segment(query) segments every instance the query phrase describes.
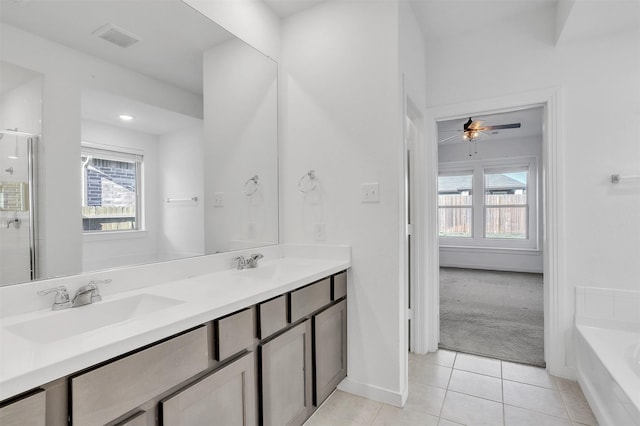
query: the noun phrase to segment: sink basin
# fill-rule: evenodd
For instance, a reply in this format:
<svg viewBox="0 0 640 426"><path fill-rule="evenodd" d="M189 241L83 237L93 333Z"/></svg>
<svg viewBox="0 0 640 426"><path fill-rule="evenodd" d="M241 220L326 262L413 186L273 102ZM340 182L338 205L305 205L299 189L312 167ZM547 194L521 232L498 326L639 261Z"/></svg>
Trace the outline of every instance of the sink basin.
<svg viewBox="0 0 640 426"><path fill-rule="evenodd" d="M282 259L261 264L256 268L252 268L240 270L233 270L234 275L251 279L279 279L288 276L288 277L305 273L309 270L310 265L308 261L293 259Z"/></svg>
<svg viewBox="0 0 640 426"><path fill-rule="evenodd" d="M141 294L113 301L101 302L51 313L41 317L6 326L5 330L26 339L39 343L50 343L97 329L132 319L136 317L184 303L184 301L150 294Z"/></svg>

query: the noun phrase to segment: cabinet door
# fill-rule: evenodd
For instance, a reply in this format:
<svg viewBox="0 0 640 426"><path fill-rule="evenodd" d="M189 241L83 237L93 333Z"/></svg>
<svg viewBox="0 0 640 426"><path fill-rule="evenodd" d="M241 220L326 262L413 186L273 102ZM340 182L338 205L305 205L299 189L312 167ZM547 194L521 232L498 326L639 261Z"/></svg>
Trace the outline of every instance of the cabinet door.
<svg viewBox="0 0 640 426"><path fill-rule="evenodd" d="M262 426L269 426L302 425L311 412L312 373L311 362L311 325L309 320L305 320L295 327L260 346L262 374Z"/></svg>
<svg viewBox="0 0 640 426"><path fill-rule="evenodd" d="M208 375L186 388L160 402L161 424L165 426L192 426L209 425L232 426L251 426L256 425L255 359L253 351Z"/></svg>
<svg viewBox="0 0 640 426"><path fill-rule="evenodd" d="M0 425L7 426L45 426L45 391L40 390L33 394L1 407L0 408Z"/></svg>
<svg viewBox="0 0 640 426"><path fill-rule="evenodd" d="M347 320L346 299L318 314L313 317L314 335L314 403L317 407L328 397L346 375L347 369L347 352L346 348L347 342Z"/></svg>

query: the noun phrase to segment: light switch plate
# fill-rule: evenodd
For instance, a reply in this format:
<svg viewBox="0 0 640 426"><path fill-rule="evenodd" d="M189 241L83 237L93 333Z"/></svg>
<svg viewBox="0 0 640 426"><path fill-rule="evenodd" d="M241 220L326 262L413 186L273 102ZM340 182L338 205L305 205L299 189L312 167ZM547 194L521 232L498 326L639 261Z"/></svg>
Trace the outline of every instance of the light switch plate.
<svg viewBox="0 0 640 426"><path fill-rule="evenodd" d="M375 182L376 183L365 183L361 185L361 202L366 203L376 203L380 202L379 193L379 183Z"/></svg>
<svg viewBox="0 0 640 426"><path fill-rule="evenodd" d="M216 192L215 194L214 192L213 203L213 207L223 207L224 205L224 193L222 192Z"/></svg>

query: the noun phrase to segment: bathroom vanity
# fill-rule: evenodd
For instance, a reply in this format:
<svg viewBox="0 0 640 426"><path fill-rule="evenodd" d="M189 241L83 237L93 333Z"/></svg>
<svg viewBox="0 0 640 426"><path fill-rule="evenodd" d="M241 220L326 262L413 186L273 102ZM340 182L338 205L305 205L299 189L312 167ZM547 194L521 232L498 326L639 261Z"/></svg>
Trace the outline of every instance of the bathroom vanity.
<svg viewBox="0 0 640 426"><path fill-rule="evenodd" d="M37 312L2 319L2 361L0 425L200 425L204 423L228 425L301 425L346 376L347 316L347 262L337 260L285 259L267 260L254 270L227 270L147 287L105 298L94 305L53 313ZM74 310L98 308L102 304L115 304L120 311L134 297L142 315L99 328L47 342L44 336L30 334L28 322L50 321ZM181 303L163 305L148 313L145 307L173 297Z"/></svg>

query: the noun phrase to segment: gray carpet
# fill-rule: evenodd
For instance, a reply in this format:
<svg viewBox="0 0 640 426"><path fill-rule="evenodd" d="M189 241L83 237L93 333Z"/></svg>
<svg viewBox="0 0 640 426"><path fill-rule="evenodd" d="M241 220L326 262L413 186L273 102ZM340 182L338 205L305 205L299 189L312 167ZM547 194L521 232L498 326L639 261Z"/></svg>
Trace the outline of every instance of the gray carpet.
<svg viewBox="0 0 640 426"><path fill-rule="evenodd" d="M543 288L542 274L491 271L451 268L440 268L440 347L453 350L539 366L545 366L543 345L544 339Z"/></svg>

